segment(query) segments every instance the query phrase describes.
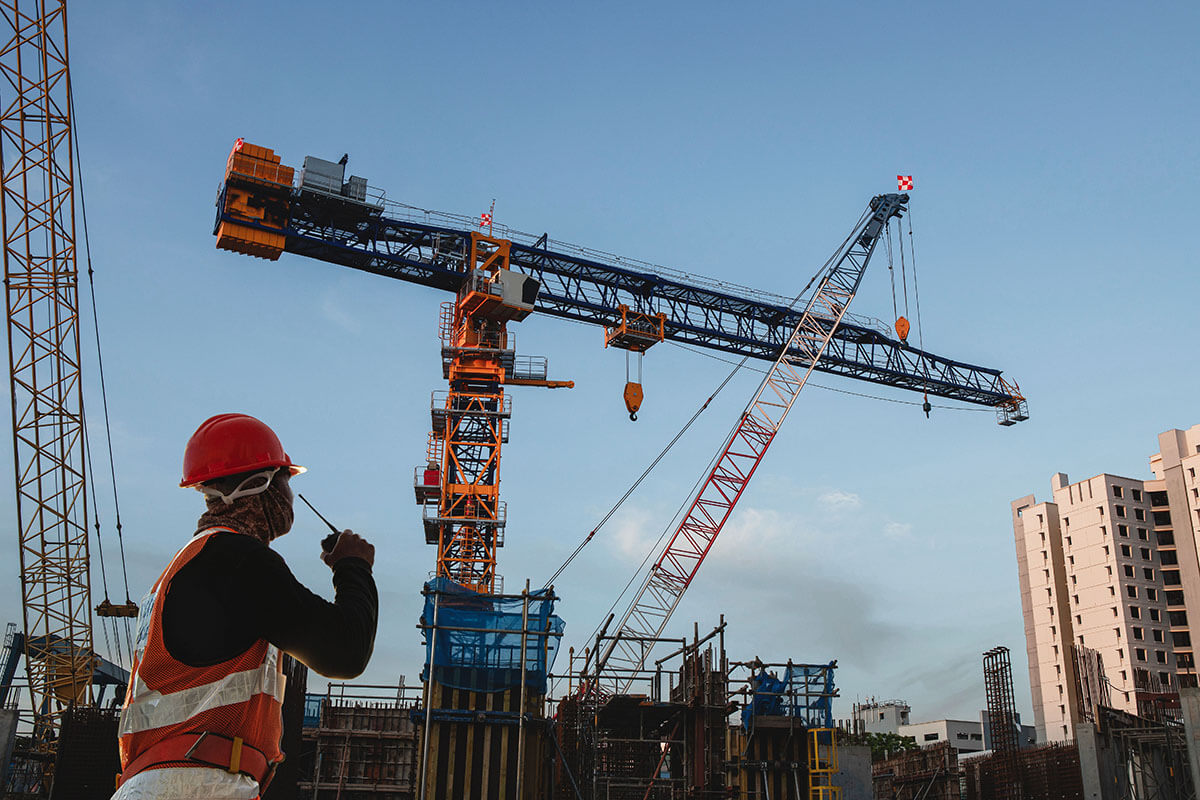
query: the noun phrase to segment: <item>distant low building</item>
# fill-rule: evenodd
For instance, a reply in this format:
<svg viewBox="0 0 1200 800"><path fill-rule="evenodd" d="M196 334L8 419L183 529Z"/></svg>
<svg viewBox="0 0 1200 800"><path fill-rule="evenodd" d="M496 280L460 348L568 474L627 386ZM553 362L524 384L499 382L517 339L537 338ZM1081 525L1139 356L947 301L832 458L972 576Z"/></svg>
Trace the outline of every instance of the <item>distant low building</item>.
<svg viewBox="0 0 1200 800"><path fill-rule="evenodd" d="M945 719L910 723L911 707L900 699L879 702L873 701L854 705L853 710L854 729L868 733L893 734L913 738L920 747L947 741L960 752L967 753L986 751L991 748L987 711L981 711L979 721ZM1036 730L1033 726L1020 724L1019 713L1017 717L1019 747L1026 747L1037 743Z"/></svg>
<svg viewBox="0 0 1200 800"><path fill-rule="evenodd" d="M890 700L878 702L872 700L861 704L857 703L853 706L854 729L868 733L884 734L889 733L894 734L898 733L900 726L910 724L910 708L907 703L897 700Z"/></svg>

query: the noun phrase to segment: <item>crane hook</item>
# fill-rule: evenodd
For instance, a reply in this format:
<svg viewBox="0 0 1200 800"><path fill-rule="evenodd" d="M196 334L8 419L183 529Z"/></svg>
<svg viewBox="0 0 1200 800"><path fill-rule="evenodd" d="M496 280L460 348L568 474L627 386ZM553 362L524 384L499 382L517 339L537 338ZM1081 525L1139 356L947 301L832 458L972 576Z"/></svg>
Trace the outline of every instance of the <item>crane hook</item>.
<svg viewBox="0 0 1200 800"><path fill-rule="evenodd" d="M928 420L932 407L932 406L928 400L927 392L924 396L924 400L922 408Z"/></svg>
<svg viewBox="0 0 1200 800"><path fill-rule="evenodd" d="M630 412L629 416L630 420L636 422L637 420L637 413L635 412Z"/></svg>

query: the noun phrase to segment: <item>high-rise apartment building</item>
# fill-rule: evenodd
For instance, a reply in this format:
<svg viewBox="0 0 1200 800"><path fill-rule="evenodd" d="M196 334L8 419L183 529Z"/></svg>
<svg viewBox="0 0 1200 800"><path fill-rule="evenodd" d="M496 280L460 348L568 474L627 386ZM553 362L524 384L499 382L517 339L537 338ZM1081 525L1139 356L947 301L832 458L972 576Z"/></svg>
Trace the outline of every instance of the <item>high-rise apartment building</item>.
<svg viewBox="0 0 1200 800"><path fill-rule="evenodd" d="M1105 473L1073 484L1063 472L1052 477L1052 500L1040 503L1032 494L1011 503L1035 720L1039 741L1068 741L1074 738L1074 725L1080 721L1080 686L1076 676L1076 645L1100 653L1111 706L1132 713L1146 712L1149 704L1160 703L1180 686L1197 686L1189 616L1200 616L1200 560L1197 556L1197 534L1200 530L1200 433L1199 424L1186 431L1172 430L1159 435L1159 452L1149 458L1153 478L1144 480Z"/></svg>

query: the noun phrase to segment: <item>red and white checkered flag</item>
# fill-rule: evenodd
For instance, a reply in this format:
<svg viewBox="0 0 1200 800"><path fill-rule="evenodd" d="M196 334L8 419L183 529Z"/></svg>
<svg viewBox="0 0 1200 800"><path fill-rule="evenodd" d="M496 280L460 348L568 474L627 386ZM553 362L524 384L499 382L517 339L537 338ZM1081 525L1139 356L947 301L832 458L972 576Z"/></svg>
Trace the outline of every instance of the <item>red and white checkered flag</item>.
<svg viewBox="0 0 1200 800"><path fill-rule="evenodd" d="M480 220L479 225L482 229L482 227L490 227L492 224L492 214L488 212L482 212Z"/></svg>
<svg viewBox="0 0 1200 800"><path fill-rule="evenodd" d="M913 190L913 175L897 175L898 187L899 191L909 191Z"/></svg>

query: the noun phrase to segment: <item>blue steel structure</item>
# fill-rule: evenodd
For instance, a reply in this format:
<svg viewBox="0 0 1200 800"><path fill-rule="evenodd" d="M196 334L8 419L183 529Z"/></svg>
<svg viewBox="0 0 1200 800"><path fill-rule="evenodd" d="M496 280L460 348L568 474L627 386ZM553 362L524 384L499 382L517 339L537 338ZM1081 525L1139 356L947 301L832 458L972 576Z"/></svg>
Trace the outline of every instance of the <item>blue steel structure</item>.
<svg viewBox="0 0 1200 800"><path fill-rule="evenodd" d="M643 265L632 268L622 259L507 230L503 235L511 241L510 268L538 279L540 286L534 311L611 328L622 323L622 306L645 315L665 314L664 339L773 362L799 321L804 303L789 304L785 299ZM373 197L362 199L306 186L301 178L286 199L280 196L266 212L284 220L283 227L259 224L226 212L229 182L220 186L214 235L223 223L285 236L283 251L455 293L463 284L474 227L471 218L425 211ZM1005 382L999 370L965 363L914 348L875 328L846 320L839 326L816 370L996 409L1003 425L1027 419L1027 406L1013 383ZM799 366L804 354L794 351Z"/></svg>

